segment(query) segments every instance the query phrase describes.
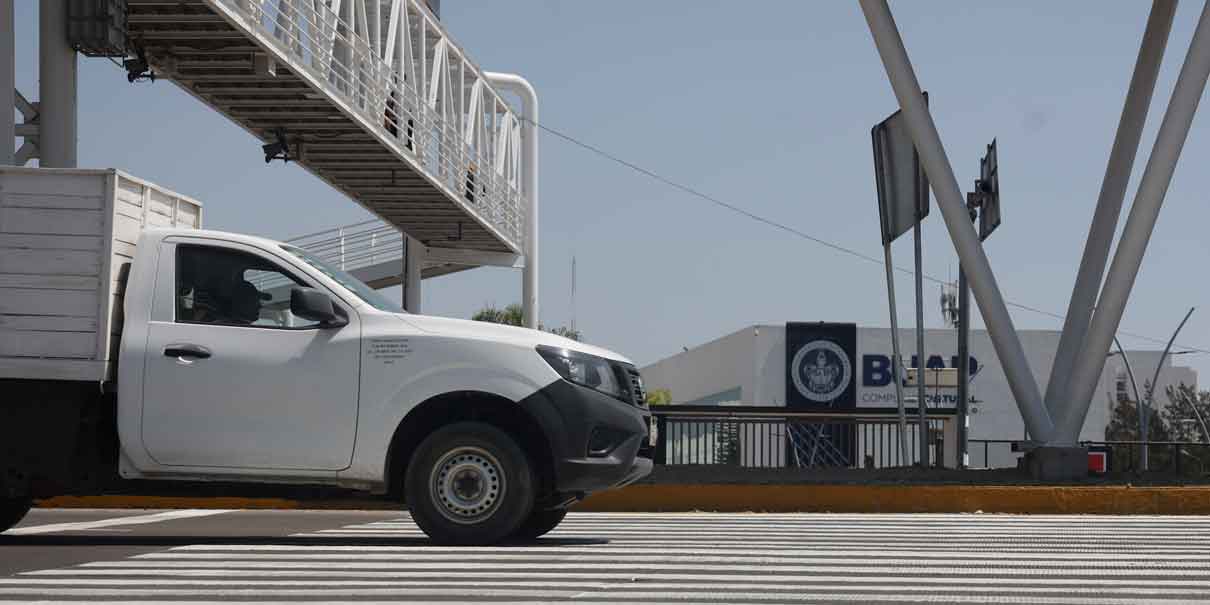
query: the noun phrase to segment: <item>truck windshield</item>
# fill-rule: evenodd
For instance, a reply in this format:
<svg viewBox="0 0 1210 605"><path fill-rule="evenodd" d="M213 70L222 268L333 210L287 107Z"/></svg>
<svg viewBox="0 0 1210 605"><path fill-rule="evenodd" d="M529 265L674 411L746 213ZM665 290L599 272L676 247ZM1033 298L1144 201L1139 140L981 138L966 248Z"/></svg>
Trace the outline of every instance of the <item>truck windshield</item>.
<svg viewBox="0 0 1210 605"><path fill-rule="evenodd" d="M405 312L402 308L348 273L334 267L303 249L283 244L282 248L339 283L346 289L363 301L378 310L389 312L400 313Z"/></svg>

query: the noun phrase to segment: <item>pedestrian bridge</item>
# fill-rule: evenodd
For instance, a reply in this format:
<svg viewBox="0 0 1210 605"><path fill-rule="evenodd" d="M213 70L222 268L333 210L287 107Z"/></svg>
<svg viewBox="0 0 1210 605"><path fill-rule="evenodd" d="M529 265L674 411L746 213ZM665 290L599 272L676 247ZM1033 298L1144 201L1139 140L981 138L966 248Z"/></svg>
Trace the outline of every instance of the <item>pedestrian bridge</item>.
<svg viewBox="0 0 1210 605"><path fill-rule="evenodd" d="M362 224L355 235L364 236L365 265L353 267L363 273L375 265L392 241L399 259L399 229L430 248L519 255L524 251L525 206L521 186L520 121L500 95L445 31L430 11L417 0L129 0L127 30L131 44L157 72L269 145L283 144L290 158L382 219L377 225ZM464 266L439 264L428 267L429 275ZM333 239L350 246L353 232Z"/></svg>

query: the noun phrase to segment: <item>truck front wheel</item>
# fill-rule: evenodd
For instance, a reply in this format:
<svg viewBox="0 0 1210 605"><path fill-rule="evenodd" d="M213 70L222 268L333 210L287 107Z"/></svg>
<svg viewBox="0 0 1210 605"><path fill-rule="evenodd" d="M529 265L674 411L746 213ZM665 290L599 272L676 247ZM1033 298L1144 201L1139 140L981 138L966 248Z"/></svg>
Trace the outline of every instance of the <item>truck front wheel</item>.
<svg viewBox="0 0 1210 605"><path fill-rule="evenodd" d="M32 505L32 501L27 498L0 498L0 532L5 531L16 525L23 519L30 509Z"/></svg>
<svg viewBox="0 0 1210 605"><path fill-rule="evenodd" d="M513 534L529 516L533 508L535 493L533 472L525 453L509 435L492 425L476 422L462 422L443 427L424 440L413 455L406 472L404 488L405 498L414 521L435 542L450 544L494 544Z"/></svg>

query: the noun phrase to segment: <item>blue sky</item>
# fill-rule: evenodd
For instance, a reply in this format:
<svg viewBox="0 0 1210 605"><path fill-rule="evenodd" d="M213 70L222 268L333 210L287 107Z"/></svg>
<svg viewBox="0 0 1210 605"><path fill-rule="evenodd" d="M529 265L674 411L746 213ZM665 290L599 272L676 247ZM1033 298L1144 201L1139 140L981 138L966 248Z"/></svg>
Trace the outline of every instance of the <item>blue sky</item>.
<svg viewBox="0 0 1210 605"><path fill-rule="evenodd" d="M778 222L877 257L880 253L869 128L897 107L856 2L776 1L743 3L697 0L586 2L445 0L442 20L484 70L521 72L538 88L543 123L683 183ZM969 189L986 143L999 139L1004 224L986 247L1007 299L1058 313L1065 309L1149 5L1144 2L895 3L893 9L959 179ZM577 323L588 341L621 351L643 364L753 323L820 320L888 324L882 268L742 218L544 134L541 143L542 322L553 326L570 322L570 257L578 258ZM102 59L80 59L80 166L123 169L204 201L207 226L282 238L361 220L365 211L296 166L264 165L257 140L166 82L130 85L119 68ZM1205 110L1194 124L1123 322L1123 329L1165 339L1188 307L1205 303L1210 291L1203 269L1210 255L1206 226L1210 213L1197 179L1210 157ZM424 311L465 318L483 305L519 301L520 273L502 269L480 269L424 282ZM1201 7L1185 2L1177 15L1127 203L1132 197ZM36 2L21 0L17 8L17 80L19 89L36 98ZM942 278L955 276L956 260L938 212L925 225L925 271ZM1210 307L1195 313L1179 342L1210 349ZM1059 329L1058 319L1014 309L1017 328ZM899 276L902 325L912 325L911 279ZM941 327L936 285L925 290L927 326ZM911 266L911 237L896 244L897 264ZM1210 355L1185 355L1179 362L1210 371ZM1156 346L1123 335L1126 346Z"/></svg>

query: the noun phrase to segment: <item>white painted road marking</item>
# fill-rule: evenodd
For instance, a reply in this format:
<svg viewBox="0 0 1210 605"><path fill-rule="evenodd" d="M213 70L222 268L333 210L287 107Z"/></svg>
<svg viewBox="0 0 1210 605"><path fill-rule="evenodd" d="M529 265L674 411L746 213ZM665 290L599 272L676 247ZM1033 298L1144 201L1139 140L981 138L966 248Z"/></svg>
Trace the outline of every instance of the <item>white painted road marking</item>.
<svg viewBox="0 0 1210 605"><path fill-rule="evenodd" d="M108 599L142 603L297 602L549 602L553 601L710 603L931 602L1124 605L1210 602L1210 519L1202 517L1108 517L976 515L849 515L573 514L548 538L532 544L485 547L430 546L407 517L294 535L278 543L192 544L111 561L32 571L0 579L0 604L35 601L80 603Z"/></svg>
<svg viewBox="0 0 1210 605"><path fill-rule="evenodd" d="M4 535L26 535L89 530L129 525L138 525L180 519L202 517L232 512L231 510L208 509L187 509L142 515L118 517L93 521L61 523L14 528L7 531Z"/></svg>

